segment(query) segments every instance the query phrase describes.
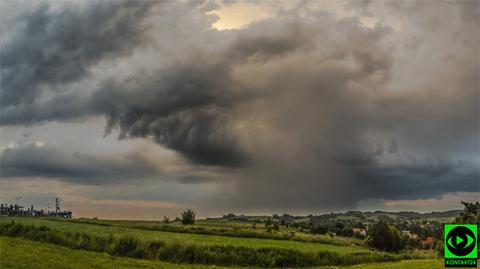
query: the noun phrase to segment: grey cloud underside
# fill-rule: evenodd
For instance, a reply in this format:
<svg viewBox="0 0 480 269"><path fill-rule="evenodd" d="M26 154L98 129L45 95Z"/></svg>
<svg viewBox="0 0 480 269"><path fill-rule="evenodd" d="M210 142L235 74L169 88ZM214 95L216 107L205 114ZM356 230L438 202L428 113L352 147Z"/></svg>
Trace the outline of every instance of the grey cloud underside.
<svg viewBox="0 0 480 269"><path fill-rule="evenodd" d="M135 154L128 154L124 156L111 156L101 157L92 155L77 153L68 153L53 147L40 147L34 144L29 144L5 150L0 156L0 166L1 176L5 178L27 177L46 178L59 178L71 182L85 184L105 184L118 183L127 180L157 176L159 173L155 165L145 159L141 155Z"/></svg>
<svg viewBox="0 0 480 269"><path fill-rule="evenodd" d="M440 199L442 194L454 191L459 192L475 192L479 190L479 184L478 180L480 176L478 169L475 164L453 164L431 165L424 164L420 165L387 167L366 167L362 169L355 169L355 173L356 177L364 180L359 180L356 185L357 191L359 196L366 196L372 199L413 199L423 199L436 198Z"/></svg>
<svg viewBox="0 0 480 269"><path fill-rule="evenodd" d="M120 128L120 138L131 137L143 137L153 136L155 141L181 153L194 162L209 165L235 166L240 165L246 160L234 138L229 136L229 124L231 108L237 103L248 97L241 93L235 93L225 89L233 86L228 79L228 74L221 68L188 63L189 65L175 67L171 70L138 77L129 81L116 82L112 81L107 82L94 98L96 106L107 116L107 132L116 127Z"/></svg>
<svg viewBox="0 0 480 269"><path fill-rule="evenodd" d="M119 154L106 154L96 155L87 153L73 152L53 146L41 146L35 143L29 143L19 142L15 147L5 149L0 155L0 176L5 179L26 178L53 178L76 184L99 185L138 184L149 180L187 184L210 183L225 180L224 170L207 167L191 167L175 163L172 170L172 164L165 160L160 161L153 159L140 150Z"/></svg>
<svg viewBox="0 0 480 269"><path fill-rule="evenodd" d="M196 37L199 44L181 44L176 52L175 44L191 42L181 38L175 39L171 32L144 32L140 22L152 5L140 2L103 2L97 12L106 12L103 18L88 29L90 35L76 37L79 48L70 50L61 35L74 34L84 29L45 27L39 21L34 24L49 30L50 36L39 41L44 45L39 48L20 45L32 40L27 34L28 27L24 28L5 46L15 54L46 54L43 48L60 47L53 52L69 57L13 59L1 70L7 79L1 95L7 97L1 115L2 125L33 124L48 121L71 121L93 116L106 116L106 134L118 128L121 139L148 138L183 155L193 164L230 168L235 178L240 178L225 195L230 202L238 205L296 207L334 204L348 207L366 198L409 199L438 197L448 192L479 191L479 167L473 164L479 158L478 79L478 26L477 16L460 16L457 28L445 35L435 30L435 26L422 25L425 37L438 41L439 51L448 51L448 41L455 45L455 55L434 55L439 61L402 80L400 89L392 89L391 81L409 70L401 65L415 60L410 56L399 61L396 33L394 29L378 25L372 28L363 27L355 18L340 19L330 14L305 10L305 18L286 12L274 18L254 23L241 30L226 32L204 29L193 23L184 28L171 21L173 31ZM167 38L173 52L168 55L157 54L151 61L163 62L160 67L144 70L142 65L132 67L133 77L105 77L93 92L86 94L76 91L44 90L68 88L69 83L88 79L90 67L105 59L124 59L154 33ZM10 157L5 167L12 178L23 173L67 178L68 171L79 174L83 168L73 167L56 171L54 165L34 169L22 165L23 159ZM38 17L53 25L64 20L83 21L95 7L86 8L82 16L54 14L41 6L28 21ZM415 11L415 3L403 3L400 16L415 20L436 18L435 13L422 5ZM416 40L416 46L401 44L410 54L431 59L432 55L414 48L435 43ZM21 70L30 60L33 67L27 75L14 78L10 72ZM98 38L104 35L104 24L112 28L112 41ZM90 37L102 46L92 54L88 48ZM444 13L457 5L446 4L434 8ZM41 99L42 91L53 91L51 98ZM216 44L214 49L210 48L198 33L208 36L208 44ZM453 15L463 14L467 9L461 6ZM373 12L368 7L361 7L364 14ZM116 174L114 167L106 173Z"/></svg>

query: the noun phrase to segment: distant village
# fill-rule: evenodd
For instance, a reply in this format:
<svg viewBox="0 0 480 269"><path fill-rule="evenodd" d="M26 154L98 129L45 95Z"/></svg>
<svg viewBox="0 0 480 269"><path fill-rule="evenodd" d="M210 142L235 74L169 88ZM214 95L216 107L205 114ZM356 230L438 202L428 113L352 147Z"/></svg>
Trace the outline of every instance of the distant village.
<svg viewBox="0 0 480 269"><path fill-rule="evenodd" d="M33 205L27 208L23 206L16 204L0 204L0 216L13 216L20 217L18 216L35 217L48 217L57 218L72 219L72 211L62 210L60 206L60 199L56 197L55 202L55 210L43 209L35 209Z"/></svg>

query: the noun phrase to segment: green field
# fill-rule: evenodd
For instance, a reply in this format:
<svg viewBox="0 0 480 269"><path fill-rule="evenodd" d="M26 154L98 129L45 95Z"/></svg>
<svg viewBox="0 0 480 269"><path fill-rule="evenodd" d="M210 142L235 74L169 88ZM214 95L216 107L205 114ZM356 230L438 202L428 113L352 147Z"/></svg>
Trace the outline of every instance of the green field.
<svg viewBox="0 0 480 269"><path fill-rule="evenodd" d="M0 223L9 222L13 219L18 223L27 224L43 225L56 228L63 231L78 232L83 232L95 235L107 235L112 233L119 236L131 236L145 241L162 240L204 245L223 245L242 246L254 248L274 247L277 248L291 248L304 251L319 251L326 250L343 253L357 253L370 252L370 250L364 247L354 246L340 246L328 244L313 243L309 243L286 240L260 239L256 238L247 238L207 235L192 234L186 233L178 233L146 230L113 226L103 226L79 223L35 218L1 218Z"/></svg>
<svg viewBox="0 0 480 269"><path fill-rule="evenodd" d="M157 261L143 260L119 257L113 257L107 254L97 253L79 250L74 250L49 244L35 242L14 238L0 237L0 264L2 269L42 269L46 268L65 269L107 269L111 268L118 269L135 269L139 268L146 269L180 269L189 268L196 269L219 268L247 268L245 267L228 267L193 265L181 265L168 263ZM435 260L411 260L405 261L386 263L380 263L350 266L346 267L315 267L315 269L331 269L335 268L356 269L379 269L383 268L392 269L404 269L408 268L423 269L430 269L443 268L442 262Z"/></svg>
<svg viewBox="0 0 480 269"><path fill-rule="evenodd" d="M237 266L283 267L333 265L345 267L326 266L314 268L426 268L439 268L440 262L431 259L417 260L405 260L398 262L385 262L414 258L430 258L436 255L432 252L419 251L413 252L404 252L395 254L379 252L369 248L354 239L335 237L329 240L339 240L339 244L333 244L296 241L292 238L279 239L226 236L189 233L190 229L197 232L198 227L211 227L208 229L252 229L239 223L228 223L220 221L200 221L194 226L180 226L174 223L182 232L159 231L154 229L159 222L131 221L65 220L38 218L14 217L1 217L0 224L2 233L1 242L0 254L1 258L1 268L174 268L241 268ZM130 248L122 251L123 247Z"/></svg>
<svg viewBox="0 0 480 269"><path fill-rule="evenodd" d="M220 219L214 219L200 220L196 221L194 225L185 226L178 222L171 222L167 224L159 221L141 221L119 220L77 219L72 222L88 223L128 228L132 228L169 231L173 230L177 232L183 231L188 233L214 235L233 235L236 237L259 237L265 239L287 239L293 241L323 243L346 246L353 245L365 245L365 241L350 237L337 237L333 240L329 235L316 235L309 233L300 231L299 229L292 228L280 227L279 232L272 233L268 233L264 224L260 223L256 223L255 229L252 228L252 223L246 222L231 221ZM245 236L237 236L242 233Z"/></svg>
<svg viewBox="0 0 480 269"><path fill-rule="evenodd" d="M105 269L109 268L122 269L132 268L157 269L171 269L190 268L195 269L214 268L223 268L221 267L196 265L179 265L155 261L135 259L120 257L114 257L107 254L90 252L81 250L74 250L67 248L53 245L14 238L0 237L0 264L2 269L35 269L52 268L59 269L64 268L79 269L88 268Z"/></svg>

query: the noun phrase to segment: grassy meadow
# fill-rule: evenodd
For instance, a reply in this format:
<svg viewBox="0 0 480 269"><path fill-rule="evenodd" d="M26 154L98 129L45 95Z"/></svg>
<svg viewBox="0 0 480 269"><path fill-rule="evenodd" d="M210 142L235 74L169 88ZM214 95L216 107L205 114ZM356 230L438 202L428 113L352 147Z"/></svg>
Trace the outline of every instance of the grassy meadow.
<svg viewBox="0 0 480 269"><path fill-rule="evenodd" d="M167 263L159 261L155 261L112 256L104 253L98 253L80 250L74 250L64 247L14 238L4 237L0 237L0 250L1 248L0 263L2 269L28 269L59 268L79 269L88 268L105 269L109 268L122 269L136 268L151 269L179 269L188 268L197 269L212 268L212 266L187 264L182 265ZM218 269L223 267L214 267Z"/></svg>
<svg viewBox="0 0 480 269"><path fill-rule="evenodd" d="M63 220L36 218L1 217L0 222L0 234L1 268L181 268L225 268L221 266L232 268L296 267L313 268L426 268L440 268L441 262L433 259L435 255L431 252L421 252L383 253L369 248L358 239L337 237L329 238L334 244L315 242L317 236L299 233L294 236L277 238L273 235L262 235L265 231L260 227L253 228L243 223L234 223L207 220L199 221L193 226L182 226L176 223L164 225L159 222L139 221L75 220ZM218 230L237 230L239 237L232 233L217 236ZM241 237L249 230L255 230L253 234L258 233L260 238L254 238L249 232L247 237ZM287 231L281 231L277 234L292 234Z"/></svg>
<svg viewBox="0 0 480 269"><path fill-rule="evenodd" d="M64 268L73 269L140 269L185 269L187 268L198 269L219 268L217 269L236 268L255 268L253 267L226 267L202 265L182 264L175 264L158 261L136 259L111 256L104 253L97 253L80 250L74 250L49 244L34 242L16 238L0 237L0 264L2 269L33 269L56 268L60 269ZM402 269L406 268L429 269L443 268L442 262L437 260L409 260L405 261L367 264L343 267L331 266L313 267L316 269L332 269L336 268L355 269Z"/></svg>
<svg viewBox="0 0 480 269"><path fill-rule="evenodd" d="M251 248L262 248L266 247L281 248L289 248L304 251L317 251L328 250L341 253L356 253L371 252L367 248L354 245L348 246L341 246L329 244L300 242L298 241L251 238L211 235L205 235L189 233L180 233L130 228L120 226L108 226L96 225L85 223L79 223L75 221L28 218L1 218L0 223L5 223L14 220L18 223L30 225L43 225L68 232L83 232L94 235L105 236L111 234L118 236L123 236L134 237L142 241L148 241L163 240L171 242L178 242L199 245L220 245L239 246Z"/></svg>
<svg viewBox="0 0 480 269"><path fill-rule="evenodd" d="M267 229L263 223L256 223L254 228L252 228L252 223L245 222L229 221L221 219L209 220L197 220L194 225L183 226L178 222L171 222L167 225L159 221L142 221L120 220L77 219L79 220L71 220L76 223L84 223L115 227L131 228L148 230L167 231L178 233L184 233L210 235L217 235L239 237L285 240L314 243L326 243L330 245L353 246L351 245L361 246L365 246L365 241L350 237L338 237L333 240L330 236L307 233L294 228L290 228L280 227L279 232L271 233L267 232Z"/></svg>

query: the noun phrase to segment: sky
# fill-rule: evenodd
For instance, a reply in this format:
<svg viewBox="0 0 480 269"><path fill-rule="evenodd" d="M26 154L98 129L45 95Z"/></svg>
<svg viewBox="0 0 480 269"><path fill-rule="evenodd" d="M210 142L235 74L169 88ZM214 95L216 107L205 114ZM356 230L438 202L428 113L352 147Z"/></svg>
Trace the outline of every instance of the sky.
<svg viewBox="0 0 480 269"><path fill-rule="evenodd" d="M193 208L199 217L219 216L225 213L266 214L314 214L351 210L411 210L426 212L461 208L460 201L478 201L480 196L479 89L479 67L480 5L478 1L248 1L223 0L175 1L5 1L0 1L1 82L0 87L0 202L53 208L55 196L61 198L63 208L72 210L75 216L120 219L160 219L164 216L176 217L187 208Z"/></svg>

